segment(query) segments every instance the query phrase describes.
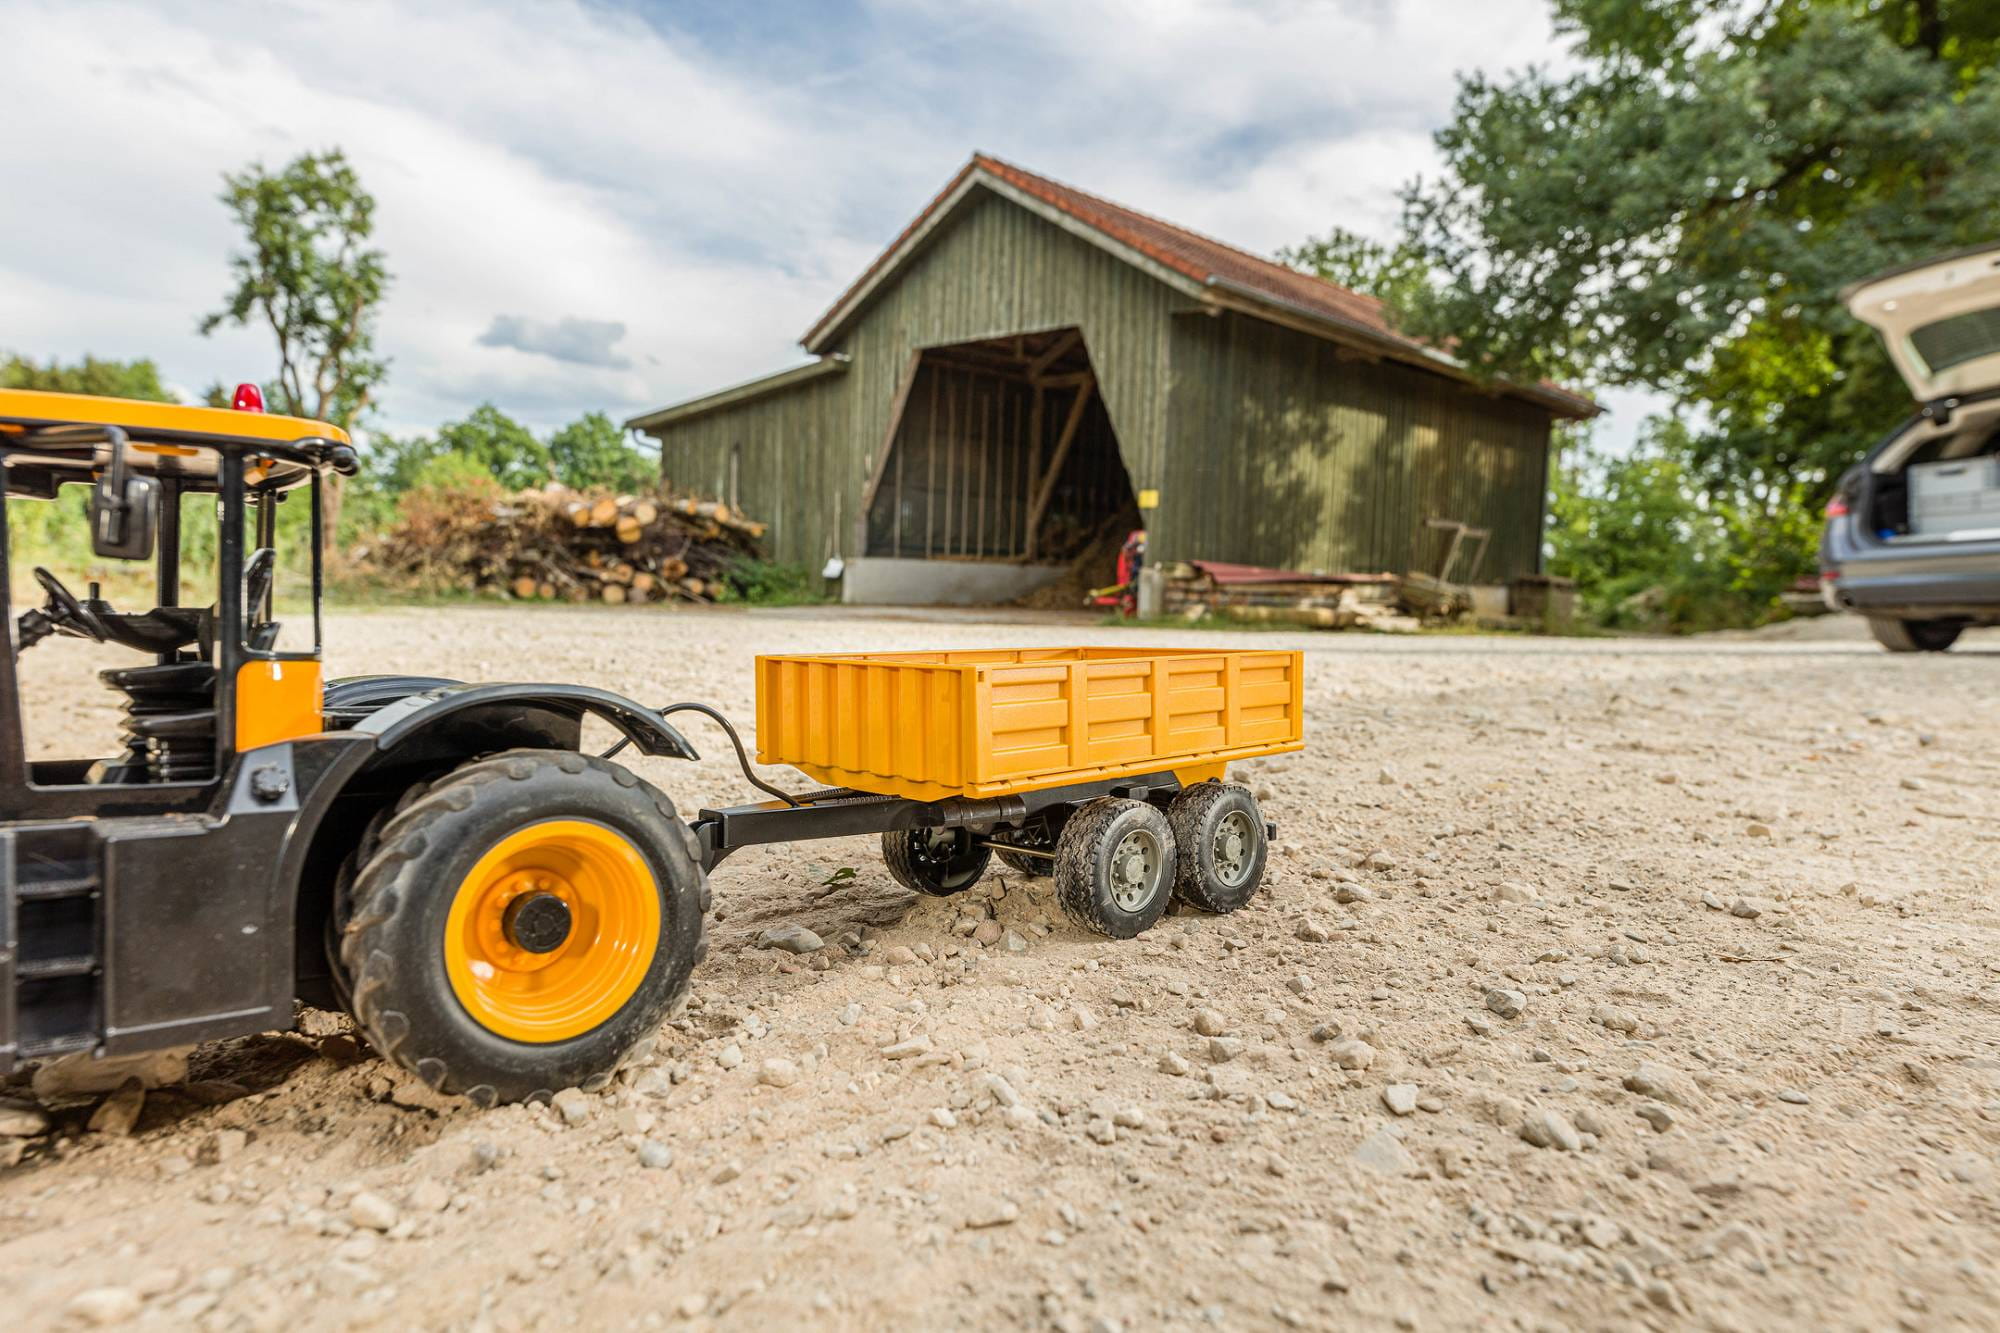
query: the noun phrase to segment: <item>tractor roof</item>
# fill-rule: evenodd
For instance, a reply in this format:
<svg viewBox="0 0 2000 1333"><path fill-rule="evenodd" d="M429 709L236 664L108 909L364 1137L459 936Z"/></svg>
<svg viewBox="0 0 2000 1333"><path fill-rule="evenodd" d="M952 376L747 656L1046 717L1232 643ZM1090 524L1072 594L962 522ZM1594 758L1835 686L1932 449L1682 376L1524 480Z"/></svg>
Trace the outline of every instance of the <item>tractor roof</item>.
<svg viewBox="0 0 2000 1333"><path fill-rule="evenodd" d="M189 489L212 489L222 453L238 453L270 460L260 489L282 489L305 482L317 467L352 468L351 444L345 431L321 421L255 412L43 391L0 389L0 462L6 466L8 494L48 495L63 482L88 481L110 461L109 427L123 431L132 446L127 462L134 471L178 480Z"/></svg>

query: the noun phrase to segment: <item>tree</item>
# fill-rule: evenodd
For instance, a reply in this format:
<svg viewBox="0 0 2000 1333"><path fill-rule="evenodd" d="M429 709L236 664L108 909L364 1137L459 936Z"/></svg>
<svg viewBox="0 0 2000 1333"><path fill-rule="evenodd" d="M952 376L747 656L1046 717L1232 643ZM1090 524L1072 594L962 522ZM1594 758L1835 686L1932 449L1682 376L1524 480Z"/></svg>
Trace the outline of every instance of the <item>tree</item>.
<svg viewBox="0 0 2000 1333"><path fill-rule="evenodd" d="M102 359L86 354L79 364L65 366L52 359L45 367L17 354L0 359L0 388L38 390L172 402L177 399L162 386L156 364L149 359L122 361Z"/></svg>
<svg viewBox="0 0 2000 1333"><path fill-rule="evenodd" d="M353 428L385 374L387 362L373 354L374 315L390 281L383 253L366 245L372 233L375 203L340 150L303 154L274 175L258 164L224 178L227 187L220 197L241 226L248 248L230 259L236 283L223 308L200 322L204 335L225 323L243 326L257 320L270 327L278 348L277 379L268 398L273 410ZM339 528L341 480L336 474L327 489L325 534L329 549Z"/></svg>
<svg viewBox="0 0 2000 1333"><path fill-rule="evenodd" d="M1432 278L1427 260L1407 239L1386 245L1336 225L1322 236L1309 238L1297 246L1279 249L1276 260L1360 293L1381 299L1392 320L1420 304Z"/></svg>
<svg viewBox="0 0 2000 1333"><path fill-rule="evenodd" d="M469 471L484 474L511 491L545 483L551 476L549 449L525 427L486 402L461 419L441 426L434 437L414 437L402 440L380 435L370 446L368 472L378 488L392 497L446 476L461 476Z"/></svg>
<svg viewBox="0 0 2000 1333"><path fill-rule="evenodd" d="M222 310L206 317L199 326L205 335L226 322L241 326L258 319L269 327L276 341L279 361L274 408L351 428L386 371L386 363L373 355L373 317L390 281L382 252L365 246L373 231L374 200L338 149L302 155L275 175L258 164L224 178L227 188L220 197L243 230L249 251L231 257L236 283Z"/></svg>
<svg viewBox="0 0 2000 1333"><path fill-rule="evenodd" d="M1462 82L1451 123L1437 135L1444 173L1404 193L1406 238L1437 275L1402 314L1408 329L1441 341L1486 373L1642 386L1672 394L1699 426L1680 445L1698 483L1716 500L1784 518L1787 505L1822 501L1844 464L1911 405L1874 339L1840 308L1838 289L1874 270L1989 238L2000 209L2000 6L1928 0L1804 0L1717 6L1692 0L1555 0L1558 26L1572 38L1575 73L1532 70L1496 82L1475 74Z"/></svg>
<svg viewBox="0 0 2000 1333"><path fill-rule="evenodd" d="M620 429L602 412L591 412L557 430L548 438L547 449L556 479L574 488L602 487L616 491L630 491L650 488L658 483L658 463L627 443Z"/></svg>

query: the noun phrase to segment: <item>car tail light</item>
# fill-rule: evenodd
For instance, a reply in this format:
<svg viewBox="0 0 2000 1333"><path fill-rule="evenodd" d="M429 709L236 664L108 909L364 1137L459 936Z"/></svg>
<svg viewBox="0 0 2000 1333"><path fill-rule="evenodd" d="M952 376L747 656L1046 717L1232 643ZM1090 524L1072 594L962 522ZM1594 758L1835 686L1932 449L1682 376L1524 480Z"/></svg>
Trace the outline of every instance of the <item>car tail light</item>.
<svg viewBox="0 0 2000 1333"><path fill-rule="evenodd" d="M1824 511L1827 518L1843 517L1848 515L1850 510L1847 498L1842 495L1835 495L1827 504Z"/></svg>
<svg viewBox="0 0 2000 1333"><path fill-rule="evenodd" d="M232 409L239 411L262 413L265 409L262 392L258 385L246 382L238 384L233 392Z"/></svg>

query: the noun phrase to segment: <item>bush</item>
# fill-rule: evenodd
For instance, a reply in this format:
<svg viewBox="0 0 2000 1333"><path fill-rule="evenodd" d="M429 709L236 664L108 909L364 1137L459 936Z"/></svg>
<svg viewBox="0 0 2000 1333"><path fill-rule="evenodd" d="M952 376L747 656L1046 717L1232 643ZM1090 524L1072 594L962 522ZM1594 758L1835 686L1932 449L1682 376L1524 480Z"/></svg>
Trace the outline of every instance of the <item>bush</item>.
<svg viewBox="0 0 2000 1333"><path fill-rule="evenodd" d="M1575 579L1585 619L1607 628L1686 633L1763 624L1787 615L1779 596L1813 567L1819 523L1803 484L1741 488L1739 493L1718 495L1695 483L1677 427L1669 423L1651 433L1630 455L1611 456L1583 447L1570 462L1552 468L1550 572Z"/></svg>
<svg viewBox="0 0 2000 1333"><path fill-rule="evenodd" d="M757 606L787 606L820 604L830 600L824 589L824 580L807 565L741 558L726 570L724 585L716 597L716 601Z"/></svg>

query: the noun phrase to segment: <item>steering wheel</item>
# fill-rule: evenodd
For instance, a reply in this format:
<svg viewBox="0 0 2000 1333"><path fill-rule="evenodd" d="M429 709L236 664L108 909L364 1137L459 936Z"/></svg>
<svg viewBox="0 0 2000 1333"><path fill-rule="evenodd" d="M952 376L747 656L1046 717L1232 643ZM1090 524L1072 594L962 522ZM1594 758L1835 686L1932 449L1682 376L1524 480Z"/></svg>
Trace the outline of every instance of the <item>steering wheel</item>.
<svg viewBox="0 0 2000 1333"><path fill-rule="evenodd" d="M245 567L245 619L255 617L271 589L275 568L275 549L261 546L253 552Z"/></svg>
<svg viewBox="0 0 2000 1333"><path fill-rule="evenodd" d="M107 632L97 617L86 609L49 569L38 566L33 569L34 577L47 594L48 602L45 614L58 629L67 629L101 643L107 641Z"/></svg>

